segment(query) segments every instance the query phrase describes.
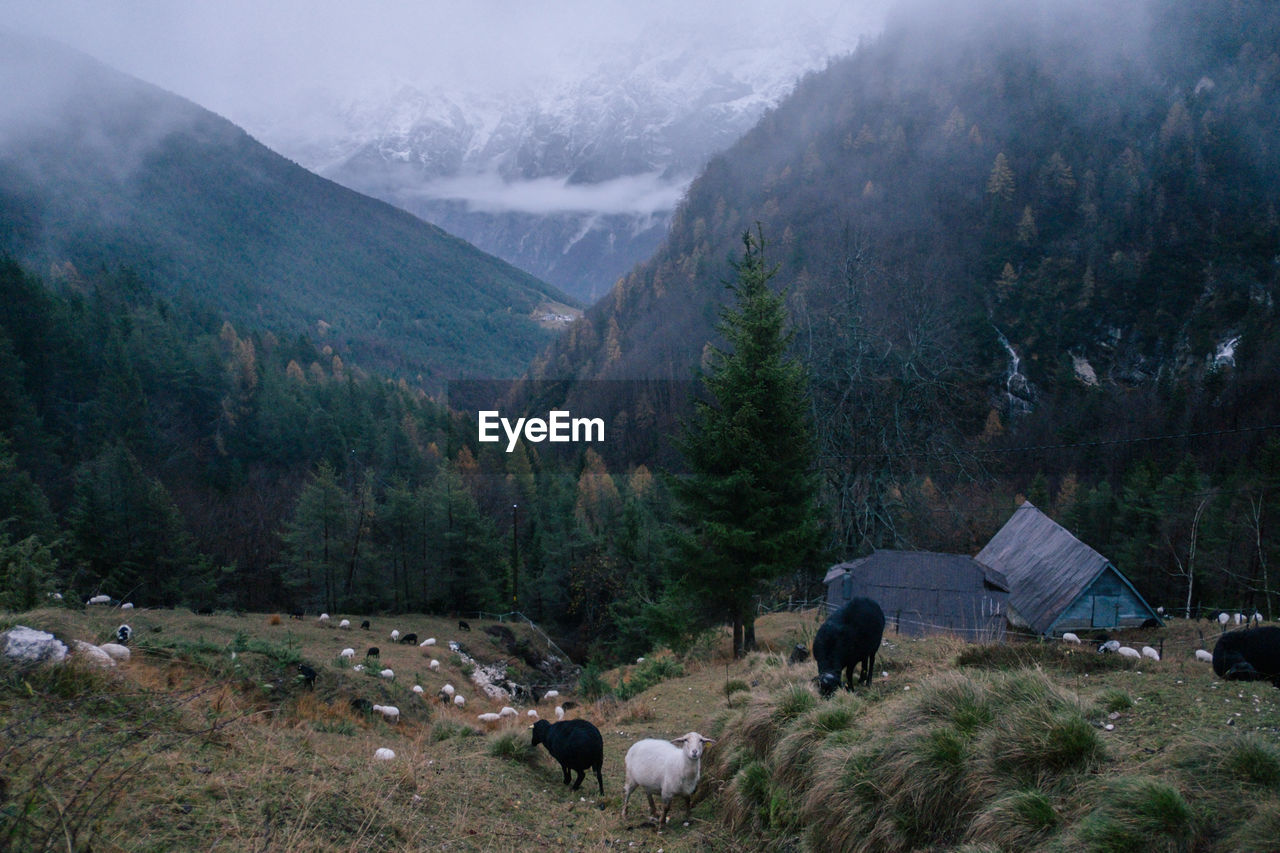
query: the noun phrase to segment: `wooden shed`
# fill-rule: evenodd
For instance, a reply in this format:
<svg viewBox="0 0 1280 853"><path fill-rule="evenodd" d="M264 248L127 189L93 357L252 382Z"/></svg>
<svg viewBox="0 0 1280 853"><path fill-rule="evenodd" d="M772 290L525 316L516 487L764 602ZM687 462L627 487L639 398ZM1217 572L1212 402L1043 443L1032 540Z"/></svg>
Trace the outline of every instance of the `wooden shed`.
<svg viewBox="0 0 1280 853"><path fill-rule="evenodd" d="M1064 529L1029 502L1024 502L976 557L979 562L1000 572L1009 581L1009 624L1045 636L1058 636L1067 631L1137 627L1150 622L1161 624L1159 617L1122 573L1108 559Z"/></svg>
<svg viewBox="0 0 1280 853"><path fill-rule="evenodd" d="M886 631L915 636L937 633L951 633L973 641L1000 641L1004 637L1009 589L1001 574L967 556L928 552L881 550L862 558L833 566L825 576L828 609L837 609L854 597L863 596L877 601L886 615Z"/></svg>

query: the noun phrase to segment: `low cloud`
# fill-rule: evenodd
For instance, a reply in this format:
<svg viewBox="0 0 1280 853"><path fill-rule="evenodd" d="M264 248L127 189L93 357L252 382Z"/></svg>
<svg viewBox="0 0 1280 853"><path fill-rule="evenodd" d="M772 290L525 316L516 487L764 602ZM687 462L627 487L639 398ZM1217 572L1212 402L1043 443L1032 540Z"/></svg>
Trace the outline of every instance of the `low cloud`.
<svg viewBox="0 0 1280 853"><path fill-rule="evenodd" d="M520 181L508 181L495 174L482 174L443 179L425 184L414 193L420 197L437 200L463 201L471 211L490 213L525 213L543 215L551 214L586 213L605 215L653 215L674 210L688 186L689 178L673 180L655 172L622 177L593 184L573 184L566 178L551 177Z"/></svg>

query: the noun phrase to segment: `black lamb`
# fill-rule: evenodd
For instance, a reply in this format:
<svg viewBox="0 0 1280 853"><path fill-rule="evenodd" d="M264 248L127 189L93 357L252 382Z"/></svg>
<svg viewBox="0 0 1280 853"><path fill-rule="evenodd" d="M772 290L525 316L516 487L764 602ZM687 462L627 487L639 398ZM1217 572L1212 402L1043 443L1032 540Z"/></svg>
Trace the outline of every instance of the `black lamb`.
<svg viewBox="0 0 1280 853"><path fill-rule="evenodd" d="M400 637L398 642L401 644L415 644L419 641L416 633L409 633Z"/></svg>
<svg viewBox="0 0 1280 853"><path fill-rule="evenodd" d="M841 685L842 670L845 676L846 688L851 691L854 685L854 668L860 662L862 666L859 682L870 686L876 653L881 643L885 621L881 607L871 599L859 597L854 599L830 616L819 629L813 643L813 654L819 673L819 691L823 697L830 697Z"/></svg>
<svg viewBox="0 0 1280 853"><path fill-rule="evenodd" d="M532 745L544 744L549 752L559 763L563 771L565 785L569 784L571 771L577 771L577 778L570 788L576 791L582 786L586 769L592 769L597 777L600 793L604 794L601 770L603 762L603 738L596 726L585 720L575 719L558 722L553 724L545 720L538 720L532 727Z"/></svg>
<svg viewBox="0 0 1280 853"><path fill-rule="evenodd" d="M1267 626L1229 632L1220 636L1213 652L1212 666L1216 675L1227 680L1268 681L1280 689L1280 627Z"/></svg>

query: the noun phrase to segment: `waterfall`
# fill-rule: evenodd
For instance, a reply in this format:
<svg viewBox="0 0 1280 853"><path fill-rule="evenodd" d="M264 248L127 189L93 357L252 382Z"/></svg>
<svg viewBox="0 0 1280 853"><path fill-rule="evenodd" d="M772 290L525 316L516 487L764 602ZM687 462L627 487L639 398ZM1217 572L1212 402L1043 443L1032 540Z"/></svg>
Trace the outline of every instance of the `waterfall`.
<svg viewBox="0 0 1280 853"><path fill-rule="evenodd" d="M1020 372L1021 359L1001 330L993 325L999 341L1008 354L1008 366L1005 379L1005 394L1010 414L1022 414L1032 411L1032 392L1029 381L1025 375Z"/></svg>

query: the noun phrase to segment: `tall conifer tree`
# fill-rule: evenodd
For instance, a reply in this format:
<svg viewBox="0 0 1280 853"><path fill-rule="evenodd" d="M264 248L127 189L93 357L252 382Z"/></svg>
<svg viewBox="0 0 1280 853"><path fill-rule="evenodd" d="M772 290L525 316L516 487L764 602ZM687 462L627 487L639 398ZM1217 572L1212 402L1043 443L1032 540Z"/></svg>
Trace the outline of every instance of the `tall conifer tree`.
<svg viewBox="0 0 1280 853"><path fill-rule="evenodd" d="M723 311L718 328L726 347L712 347L703 381L707 398L697 402L678 444L691 472L673 483L683 530L678 539L680 556L687 573L685 581L705 607L732 620L735 657L754 647L754 597L770 582L802 568L819 554L820 530L815 501L817 489L805 367L786 352L791 340L783 298L768 286L777 269L765 265L762 237L745 233L743 260L734 264L735 280L726 283L736 300Z"/></svg>

